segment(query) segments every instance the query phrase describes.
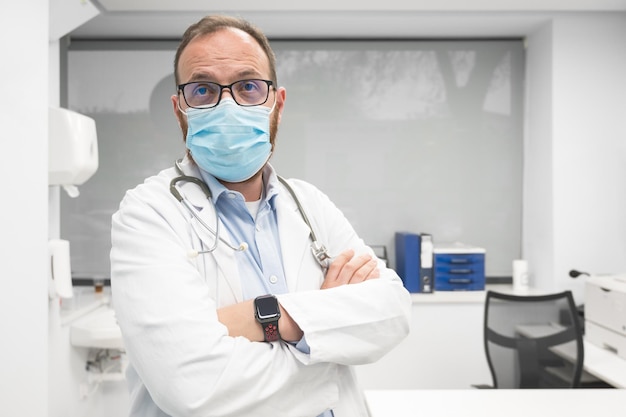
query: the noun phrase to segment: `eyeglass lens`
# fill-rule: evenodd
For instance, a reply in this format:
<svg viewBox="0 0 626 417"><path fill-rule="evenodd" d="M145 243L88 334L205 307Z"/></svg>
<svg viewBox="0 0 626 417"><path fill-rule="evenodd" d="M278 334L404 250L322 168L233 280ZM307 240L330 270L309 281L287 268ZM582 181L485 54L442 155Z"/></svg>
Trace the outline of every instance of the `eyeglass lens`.
<svg viewBox="0 0 626 417"><path fill-rule="evenodd" d="M203 108L215 106L219 101L223 89L228 88L237 104L246 106L259 105L265 103L269 94L269 84L264 80L242 80L234 83L229 86L222 86L216 83L208 82L194 82L188 83L182 86L182 92L187 105L191 107L198 107Z"/></svg>

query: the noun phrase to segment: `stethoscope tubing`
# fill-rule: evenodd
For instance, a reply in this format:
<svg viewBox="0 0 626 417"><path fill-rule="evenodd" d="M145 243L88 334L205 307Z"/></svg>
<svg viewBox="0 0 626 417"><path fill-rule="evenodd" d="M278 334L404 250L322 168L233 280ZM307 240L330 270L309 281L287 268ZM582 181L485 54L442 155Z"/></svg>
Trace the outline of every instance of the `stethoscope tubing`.
<svg viewBox="0 0 626 417"><path fill-rule="evenodd" d="M220 236L220 224L216 209L212 201L212 194L210 189L206 183L200 179L196 177L185 175L180 164L182 160L175 160L175 167L179 175L171 180L169 188L171 193L186 209L198 222L204 228L215 237L213 245L207 249L193 252L194 257L200 254L211 253L215 251L219 241L234 251L245 251L248 247L247 243L243 242L238 246L235 246ZM216 216L216 227L212 228L199 216L195 209L181 194L176 186L180 182L192 182L200 187L213 208ZM283 184L290 194L295 202L299 212L303 220L309 229L312 243L311 248L312 253L317 261L325 271L331 262L331 257L328 253L326 247L318 242L317 237L305 211L293 189L284 178L278 175L278 180Z"/></svg>

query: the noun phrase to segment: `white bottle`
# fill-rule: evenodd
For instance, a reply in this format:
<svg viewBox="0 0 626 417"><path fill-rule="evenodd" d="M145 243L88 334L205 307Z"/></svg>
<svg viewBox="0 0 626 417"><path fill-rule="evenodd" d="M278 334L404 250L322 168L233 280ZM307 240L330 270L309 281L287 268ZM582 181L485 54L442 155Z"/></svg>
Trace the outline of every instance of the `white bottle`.
<svg viewBox="0 0 626 417"><path fill-rule="evenodd" d="M519 259L513 261L512 265L513 269L513 287L514 291L527 291L529 287L529 283L528 262L525 260Z"/></svg>

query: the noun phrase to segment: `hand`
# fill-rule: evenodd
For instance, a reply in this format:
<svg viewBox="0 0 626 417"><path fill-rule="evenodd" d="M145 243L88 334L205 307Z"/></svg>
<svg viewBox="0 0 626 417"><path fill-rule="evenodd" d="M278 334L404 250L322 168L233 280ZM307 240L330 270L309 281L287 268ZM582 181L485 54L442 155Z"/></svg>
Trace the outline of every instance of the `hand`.
<svg viewBox="0 0 626 417"><path fill-rule="evenodd" d="M353 284L362 282L371 279L379 278L380 272L377 267L377 259L369 254L364 254L355 256L354 250L348 249L336 257L331 264L327 272L323 283L320 289L326 289L348 284Z"/></svg>
<svg viewBox="0 0 626 417"><path fill-rule="evenodd" d="M254 316L254 302L253 299L217 309L218 320L227 327L229 336L234 337L242 336L251 341L264 342L264 334L261 326L256 320ZM281 316L279 320L279 330L282 340L292 342L296 342L302 338L303 333L299 326L291 317L286 310L279 305Z"/></svg>

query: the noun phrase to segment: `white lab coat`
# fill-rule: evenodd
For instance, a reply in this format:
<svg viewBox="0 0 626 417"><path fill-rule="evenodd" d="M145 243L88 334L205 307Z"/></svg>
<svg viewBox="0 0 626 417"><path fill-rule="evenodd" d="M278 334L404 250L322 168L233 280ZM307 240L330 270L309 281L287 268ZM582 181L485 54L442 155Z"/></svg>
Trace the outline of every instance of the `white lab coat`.
<svg viewBox="0 0 626 417"><path fill-rule="evenodd" d="M370 363L379 359L408 334L411 300L397 275L380 261L381 277L358 284L319 291L324 275L310 252L309 231L288 191L283 188L275 200L284 266L289 293L278 296L279 301L304 332L311 354L306 354L285 343L254 343L242 337L229 337L227 328L218 321L216 308L243 301L234 251L221 242L213 253L190 258L190 250L213 245L214 240L169 192L170 180L178 174L171 167L127 193L113 217L111 262L112 298L130 364L127 372L133 417L179 416L314 417L330 407L337 417L368 416L363 396L356 382L352 365ZM292 180L292 184L321 242L334 254L351 247L358 252L369 251L342 214L323 193L308 183ZM215 227L216 216L210 203L197 185L179 182L179 188L209 226ZM197 169L185 159L183 166L186 174L200 177ZM228 241L232 241L224 226L219 233Z"/></svg>

